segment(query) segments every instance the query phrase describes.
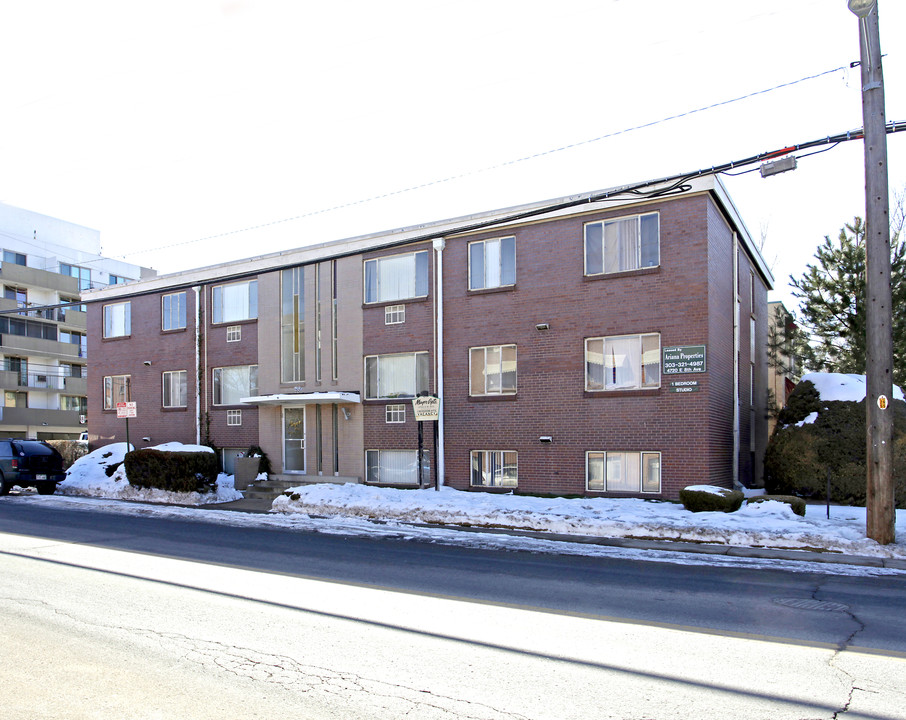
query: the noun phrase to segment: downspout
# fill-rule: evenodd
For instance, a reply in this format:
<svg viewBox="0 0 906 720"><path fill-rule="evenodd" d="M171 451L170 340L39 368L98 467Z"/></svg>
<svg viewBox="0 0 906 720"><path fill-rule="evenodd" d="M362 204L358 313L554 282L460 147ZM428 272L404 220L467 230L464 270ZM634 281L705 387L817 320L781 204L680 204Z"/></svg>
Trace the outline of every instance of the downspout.
<svg viewBox="0 0 906 720"><path fill-rule="evenodd" d="M733 325L733 463L733 489L740 489L739 472L740 430L740 400L739 396L740 388L739 375L740 329L739 267L739 244L738 235L734 231L733 236L733 298L734 302Z"/></svg>
<svg viewBox="0 0 906 720"><path fill-rule="evenodd" d="M439 412L437 424L437 473L436 486L438 490L444 483L444 408L443 375L443 349L444 345L443 324L443 292L442 288L443 272L442 253L445 247L445 242L443 238L433 240L433 246L436 253L435 275L434 279L435 287L436 346L435 356L436 364L436 392L439 399Z"/></svg>
<svg viewBox="0 0 906 720"><path fill-rule="evenodd" d="M195 296L196 313L195 330L195 428L196 435L195 440L196 445L200 445L201 439L201 406L200 408L201 388L200 347L201 333L200 325L201 319L200 286L195 285L193 289Z"/></svg>

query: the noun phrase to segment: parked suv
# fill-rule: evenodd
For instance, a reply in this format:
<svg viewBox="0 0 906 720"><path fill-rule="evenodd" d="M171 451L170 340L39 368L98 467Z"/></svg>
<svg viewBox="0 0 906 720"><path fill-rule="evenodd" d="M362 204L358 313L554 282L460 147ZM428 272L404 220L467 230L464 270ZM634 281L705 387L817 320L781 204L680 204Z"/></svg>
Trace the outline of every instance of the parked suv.
<svg viewBox="0 0 906 720"><path fill-rule="evenodd" d="M14 486L27 487L35 487L40 494L54 494L56 485L64 479L63 458L57 450L44 441L9 438L0 440L0 495L6 495Z"/></svg>

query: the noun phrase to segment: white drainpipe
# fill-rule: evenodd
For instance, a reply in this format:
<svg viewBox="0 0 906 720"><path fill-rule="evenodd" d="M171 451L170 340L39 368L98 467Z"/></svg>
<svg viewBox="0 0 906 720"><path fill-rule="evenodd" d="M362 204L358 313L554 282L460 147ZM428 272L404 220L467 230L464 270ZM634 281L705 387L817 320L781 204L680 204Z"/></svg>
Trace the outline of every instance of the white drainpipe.
<svg viewBox="0 0 906 720"><path fill-rule="evenodd" d="M439 415L437 423L438 442L437 455L437 486L443 486L445 474L444 467L444 406L443 375L443 348L444 344L443 327L442 253L445 247L444 238L433 240L433 246L436 253L435 275L436 319L436 350L435 354L436 366L436 392L439 399Z"/></svg>

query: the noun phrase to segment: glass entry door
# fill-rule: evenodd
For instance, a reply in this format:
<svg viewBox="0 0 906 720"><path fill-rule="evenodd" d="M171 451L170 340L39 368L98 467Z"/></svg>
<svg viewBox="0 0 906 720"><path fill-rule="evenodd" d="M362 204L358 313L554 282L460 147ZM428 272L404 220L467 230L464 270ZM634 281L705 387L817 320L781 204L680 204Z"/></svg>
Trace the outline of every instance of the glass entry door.
<svg viewBox="0 0 906 720"><path fill-rule="evenodd" d="M305 473L305 407L301 408L284 408L284 472Z"/></svg>

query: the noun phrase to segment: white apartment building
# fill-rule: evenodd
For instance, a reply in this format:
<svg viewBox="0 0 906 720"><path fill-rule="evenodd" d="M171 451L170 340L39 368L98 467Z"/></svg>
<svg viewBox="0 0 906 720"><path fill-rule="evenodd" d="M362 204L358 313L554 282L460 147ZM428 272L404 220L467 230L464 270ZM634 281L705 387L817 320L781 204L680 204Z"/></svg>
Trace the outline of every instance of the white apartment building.
<svg viewBox="0 0 906 720"><path fill-rule="evenodd" d="M74 439L85 429L87 409L87 328L85 307L77 304L82 291L147 278L157 274L154 270L100 256L100 231L0 203L0 382L0 436L46 439Z"/></svg>

